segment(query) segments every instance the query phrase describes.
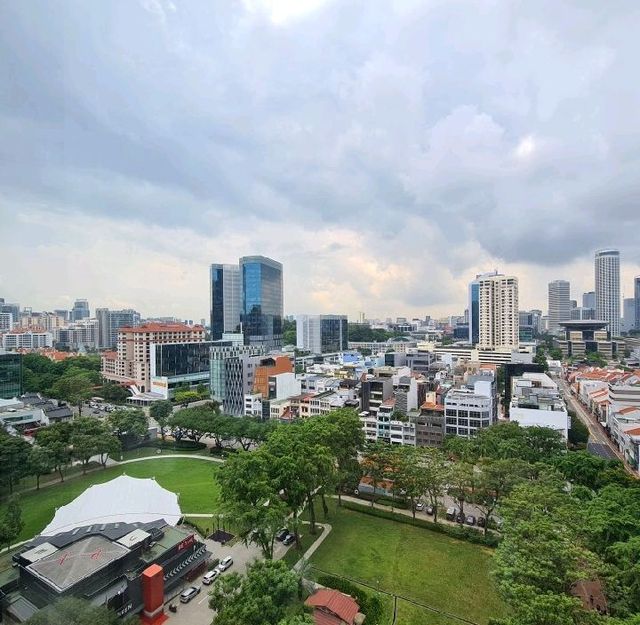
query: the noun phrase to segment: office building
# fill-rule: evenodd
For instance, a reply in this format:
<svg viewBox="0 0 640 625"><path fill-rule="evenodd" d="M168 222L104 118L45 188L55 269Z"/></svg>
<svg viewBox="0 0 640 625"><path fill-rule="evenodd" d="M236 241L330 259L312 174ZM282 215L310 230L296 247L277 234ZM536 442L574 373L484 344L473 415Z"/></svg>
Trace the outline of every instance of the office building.
<svg viewBox="0 0 640 625"><path fill-rule="evenodd" d="M611 332L607 329L608 323L602 320L573 320L561 323L565 335L553 341L562 351L564 358L572 357L577 358L584 358L587 353L598 352L606 358L610 359L624 352L624 341L617 341L612 337Z"/></svg>
<svg viewBox="0 0 640 625"><path fill-rule="evenodd" d="M212 340L220 340L223 333L233 333L238 332L240 325L240 317L242 306L242 284L239 266L230 264L212 264L210 268L210 327Z"/></svg>
<svg viewBox="0 0 640 625"><path fill-rule="evenodd" d="M162 396L163 399L172 399L175 391L178 387L196 390L198 386L205 385L208 389L210 381L210 349L213 344L212 342L196 342L192 343L182 343L150 344L150 392Z"/></svg>
<svg viewBox="0 0 640 625"><path fill-rule="evenodd" d="M635 329L636 321L635 314L636 302L635 298L623 298L623 316L621 324L621 332L628 332Z"/></svg>
<svg viewBox="0 0 640 625"><path fill-rule="evenodd" d="M73 308L70 313L70 321L79 321L86 318L90 318L90 311L88 301L85 299L79 299L74 302Z"/></svg>
<svg viewBox="0 0 640 625"><path fill-rule="evenodd" d="M266 350L282 347L283 293L282 268L281 263L262 256L248 256L240 258L240 269L242 280L242 305L241 322L246 344L264 346Z"/></svg>
<svg viewBox="0 0 640 625"><path fill-rule="evenodd" d="M591 308L595 309L596 305L596 300L595 291L592 291L583 293L582 298L582 308Z"/></svg>
<svg viewBox="0 0 640 625"><path fill-rule="evenodd" d="M635 330L640 330L640 276L636 276L634 280L634 288L635 310Z"/></svg>
<svg viewBox="0 0 640 625"><path fill-rule="evenodd" d="M550 334L555 334L561 331L560 322L569 320L571 314L570 283L565 280L554 280L548 284L548 325Z"/></svg>
<svg viewBox="0 0 640 625"><path fill-rule="evenodd" d="M98 321L98 349L111 349L116 347L119 329L125 327L136 327L140 325L141 319L140 314L136 311L131 309L115 310L110 310L107 308L98 308L96 311L96 317Z"/></svg>
<svg viewBox="0 0 640 625"><path fill-rule="evenodd" d="M0 303L0 313L11 313L12 317L14 323L18 323L20 319L20 305L17 303L8 303L3 300Z"/></svg>
<svg viewBox="0 0 640 625"><path fill-rule="evenodd" d="M151 346L172 343L202 343L205 339L205 329L201 326L190 326L178 323L145 323L136 327L120 328L118 332L117 351L102 353L102 374L105 379L129 387L135 396L142 393L149 393L151 389Z"/></svg>
<svg viewBox="0 0 640 625"><path fill-rule="evenodd" d="M0 399L12 399L18 397L22 394L22 354L6 352L0 349Z"/></svg>
<svg viewBox="0 0 640 625"><path fill-rule="evenodd" d="M620 335L620 255L618 250L610 249L604 249L595 253L595 304L597 320L607 321L612 338Z"/></svg>
<svg viewBox="0 0 640 625"><path fill-rule="evenodd" d="M255 370L260 366L265 347L257 345L246 345L239 346L221 342L210 347L210 389L212 398L221 403L224 413L239 417L244 414L244 397L254 390Z"/></svg>
<svg viewBox="0 0 640 625"><path fill-rule="evenodd" d="M348 349L348 324L346 315L297 315L296 323L297 348L316 354L328 352L340 352Z"/></svg>
<svg viewBox="0 0 640 625"><path fill-rule="evenodd" d="M513 350L518 348L519 342L518 281L516 277L500 275L485 275L478 278L479 288L479 340L478 344L481 349Z"/></svg>

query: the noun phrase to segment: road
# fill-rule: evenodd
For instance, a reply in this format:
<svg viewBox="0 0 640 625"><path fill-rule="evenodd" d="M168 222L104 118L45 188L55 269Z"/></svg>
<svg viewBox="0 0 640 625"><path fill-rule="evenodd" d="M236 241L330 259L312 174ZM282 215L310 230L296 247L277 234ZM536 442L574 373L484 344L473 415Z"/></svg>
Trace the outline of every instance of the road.
<svg viewBox="0 0 640 625"><path fill-rule="evenodd" d="M566 401L570 408L574 410L577 415L588 429L590 442L592 442L602 446L611 452L611 456L619 459L627 466L623 456L614 443L610 440L601 424L598 422L597 418L588 412L577 398L573 395L569 386L565 380L560 377L558 379Z"/></svg>

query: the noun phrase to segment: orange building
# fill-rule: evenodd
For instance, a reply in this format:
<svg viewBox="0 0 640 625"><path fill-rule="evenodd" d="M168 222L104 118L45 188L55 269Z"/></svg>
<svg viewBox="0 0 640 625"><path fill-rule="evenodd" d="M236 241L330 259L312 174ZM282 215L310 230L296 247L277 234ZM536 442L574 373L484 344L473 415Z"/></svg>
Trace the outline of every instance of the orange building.
<svg viewBox="0 0 640 625"><path fill-rule="evenodd" d="M293 373L294 371L291 360L288 356L279 356L275 357L269 357L261 360L261 364L255 369L254 380L254 384L253 393L261 393L264 398L269 397L269 377L275 375L283 373Z"/></svg>

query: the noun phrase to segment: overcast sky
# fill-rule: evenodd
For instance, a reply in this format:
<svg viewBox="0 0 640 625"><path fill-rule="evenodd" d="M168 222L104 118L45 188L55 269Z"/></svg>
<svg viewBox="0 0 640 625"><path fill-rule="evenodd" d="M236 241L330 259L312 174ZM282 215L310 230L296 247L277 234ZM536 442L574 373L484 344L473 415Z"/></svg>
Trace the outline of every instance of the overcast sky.
<svg viewBox="0 0 640 625"><path fill-rule="evenodd" d="M135 307L144 314L208 317L208 264L237 261L240 255L265 254L284 263L285 312L365 313L370 317L461 314L466 304L467 283L479 272L497 268L520 278L521 308L546 307L546 283L556 278L571 280L573 298L593 288L593 250L616 245L622 252L624 294L631 297L633 275L640 274L640 82L638 78L640 2L581 0L491 1L197 0L9 1L0 4L0 297L39 309L68 308L76 297L88 297L91 306Z"/></svg>

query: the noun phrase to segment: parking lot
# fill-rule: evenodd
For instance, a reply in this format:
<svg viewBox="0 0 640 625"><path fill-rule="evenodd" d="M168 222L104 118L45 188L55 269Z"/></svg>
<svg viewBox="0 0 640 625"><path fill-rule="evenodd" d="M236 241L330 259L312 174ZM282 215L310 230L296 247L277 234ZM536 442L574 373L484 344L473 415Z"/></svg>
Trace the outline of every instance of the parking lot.
<svg viewBox="0 0 640 625"><path fill-rule="evenodd" d="M209 587L202 584L201 577L192 583L186 582L171 592L172 597L168 597L165 611L169 618L167 622L173 625L210 625L214 615L208 606L208 593ZM247 548L241 542L229 547L222 546L218 543L210 540L205 540L212 557L221 559L227 556L232 556L234 563L223 575L234 571L242 573L246 572L247 565L262 557L260 549L251 543ZM200 586L200 594L186 604L180 603L178 595L191 585ZM274 548L274 559L280 559L288 549L277 541ZM169 602L177 605L177 613L169 613L168 606Z"/></svg>

